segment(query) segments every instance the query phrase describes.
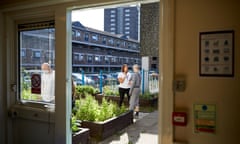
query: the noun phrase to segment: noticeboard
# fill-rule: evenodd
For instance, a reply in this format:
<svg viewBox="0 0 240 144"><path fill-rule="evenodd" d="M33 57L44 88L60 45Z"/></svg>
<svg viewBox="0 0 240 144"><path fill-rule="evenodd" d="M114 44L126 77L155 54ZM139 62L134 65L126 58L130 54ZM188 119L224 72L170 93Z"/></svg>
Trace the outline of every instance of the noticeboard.
<svg viewBox="0 0 240 144"><path fill-rule="evenodd" d="M212 104L194 104L194 133L204 133L215 134L216 132L216 105Z"/></svg>

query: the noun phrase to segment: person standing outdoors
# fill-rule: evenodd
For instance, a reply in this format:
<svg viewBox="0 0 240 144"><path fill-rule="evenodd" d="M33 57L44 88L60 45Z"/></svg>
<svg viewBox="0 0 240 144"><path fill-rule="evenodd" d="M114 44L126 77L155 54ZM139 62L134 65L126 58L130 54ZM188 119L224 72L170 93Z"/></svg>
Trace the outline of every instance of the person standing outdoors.
<svg viewBox="0 0 240 144"><path fill-rule="evenodd" d="M134 74L132 76L131 81L131 85L129 93L130 97L131 95L130 102L129 110L132 110L132 112L135 108L135 115L138 116L139 114L139 97L141 90L140 91L141 81L141 77L139 69L139 67L136 63L133 67Z"/></svg>
<svg viewBox="0 0 240 144"><path fill-rule="evenodd" d="M128 65L126 64L124 64L121 69L121 71L118 75L118 80L120 84L119 85L119 93L120 97L119 106L120 108L122 104L124 99L125 94L127 95L128 101L129 103L130 97L129 92L130 88L130 84L129 81L131 77L131 75L128 71Z"/></svg>
<svg viewBox="0 0 240 144"><path fill-rule="evenodd" d="M50 65L47 63L43 63L41 67L42 71L41 80L41 95L44 102L54 102L55 98L55 71L51 69Z"/></svg>

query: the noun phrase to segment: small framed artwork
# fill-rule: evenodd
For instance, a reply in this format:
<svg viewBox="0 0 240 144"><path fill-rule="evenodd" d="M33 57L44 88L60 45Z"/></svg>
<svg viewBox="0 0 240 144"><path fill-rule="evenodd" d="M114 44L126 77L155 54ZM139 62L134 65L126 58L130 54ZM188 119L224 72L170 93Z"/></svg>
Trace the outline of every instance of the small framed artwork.
<svg viewBox="0 0 240 144"><path fill-rule="evenodd" d="M221 77L234 77L234 32L233 30L229 30L227 31L220 31L204 32L200 32L199 40L200 46L200 52L199 61L200 69L199 67L200 76Z"/></svg>

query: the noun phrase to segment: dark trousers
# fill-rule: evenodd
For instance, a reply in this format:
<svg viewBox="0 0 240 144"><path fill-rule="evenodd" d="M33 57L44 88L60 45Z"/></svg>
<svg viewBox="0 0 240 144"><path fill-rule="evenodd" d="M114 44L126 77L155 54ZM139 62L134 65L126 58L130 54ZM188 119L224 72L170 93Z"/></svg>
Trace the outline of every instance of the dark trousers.
<svg viewBox="0 0 240 144"><path fill-rule="evenodd" d="M119 88L120 101L119 102L119 107L121 107L124 99L125 94L127 94L128 101L129 103L130 97L129 92L130 88Z"/></svg>

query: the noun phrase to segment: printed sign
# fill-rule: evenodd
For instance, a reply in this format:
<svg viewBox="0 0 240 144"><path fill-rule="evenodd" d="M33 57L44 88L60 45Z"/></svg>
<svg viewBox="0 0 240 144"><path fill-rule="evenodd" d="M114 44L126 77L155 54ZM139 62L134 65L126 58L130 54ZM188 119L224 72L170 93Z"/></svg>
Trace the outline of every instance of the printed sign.
<svg viewBox="0 0 240 144"><path fill-rule="evenodd" d="M214 134L216 131L216 105L202 104L195 104L194 107L194 132L197 133L210 133Z"/></svg>
<svg viewBox="0 0 240 144"><path fill-rule="evenodd" d="M41 94L41 75L39 74L32 74L31 79L31 93L36 94Z"/></svg>

